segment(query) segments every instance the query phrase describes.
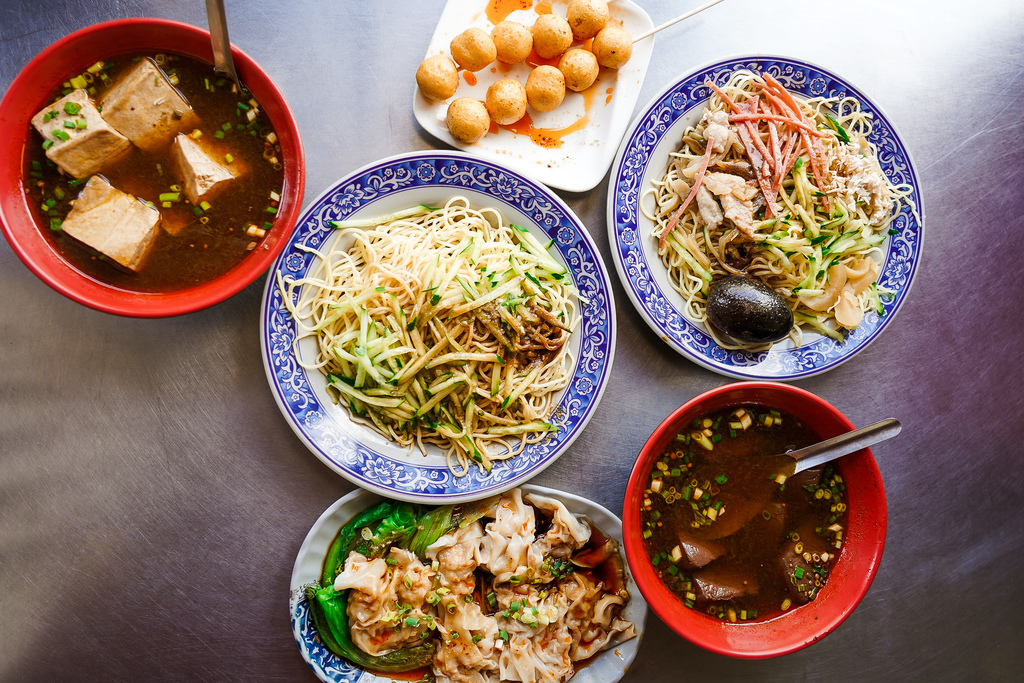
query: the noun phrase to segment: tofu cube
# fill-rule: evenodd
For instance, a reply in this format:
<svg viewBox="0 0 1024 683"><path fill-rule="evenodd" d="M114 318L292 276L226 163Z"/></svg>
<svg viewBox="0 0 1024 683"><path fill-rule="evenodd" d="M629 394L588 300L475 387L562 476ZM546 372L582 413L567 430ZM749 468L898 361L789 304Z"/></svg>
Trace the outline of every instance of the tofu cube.
<svg viewBox="0 0 1024 683"><path fill-rule="evenodd" d="M137 271L157 234L161 216L157 209L110 185L102 176L94 175L86 184L74 203L71 211L61 225L64 232L132 271Z"/></svg>
<svg viewBox="0 0 1024 683"><path fill-rule="evenodd" d="M92 102L85 90L78 89L38 112L32 119L32 124L43 138L53 143L46 151L46 155L66 173L77 178L83 178L99 172L105 164L131 148L131 142L108 124ZM67 126L66 121L76 125L72 128Z"/></svg>
<svg viewBox="0 0 1024 683"><path fill-rule="evenodd" d="M182 177L185 194L192 203L197 205L205 199L213 196L236 178L232 170L216 161L188 135L180 134L175 137L173 150Z"/></svg>
<svg viewBox="0 0 1024 683"><path fill-rule="evenodd" d="M199 124L199 119L188 103L171 84L162 70L151 59L142 59L135 68L104 95L101 104L102 117L112 126L142 150L152 152L168 145L177 133L194 128Z"/></svg>

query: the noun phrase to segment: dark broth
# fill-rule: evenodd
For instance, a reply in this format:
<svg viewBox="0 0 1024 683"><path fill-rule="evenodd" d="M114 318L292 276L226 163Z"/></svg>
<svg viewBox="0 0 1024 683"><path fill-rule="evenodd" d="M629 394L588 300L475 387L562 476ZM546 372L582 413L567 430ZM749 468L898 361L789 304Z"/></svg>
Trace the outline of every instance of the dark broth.
<svg viewBox="0 0 1024 683"><path fill-rule="evenodd" d="M131 291L166 292L189 288L216 278L238 264L267 237L274 222L278 203L270 193L282 193L283 175L280 146L261 108L253 121L248 121L251 95L232 93L232 82L214 72L211 65L186 56L163 54L159 55L127 55L104 60L105 68L92 79L89 92L94 103L144 56L154 57L164 71L178 78L177 88L199 116L202 147L221 161L232 155L231 167L244 169L244 173L210 201L208 210L193 206L184 195L169 207L163 205L159 196L183 185L170 146L149 154L132 145L130 152L103 168L100 173L116 188L154 204L161 212L162 224L140 269L132 273L50 225L66 217L87 178L77 181L63 174L46 156L41 144L30 144L26 152L26 187L29 201L43 234L66 260L89 277ZM70 92L67 84L53 93L52 102ZM263 235L246 234L250 224L267 232ZM33 129L35 140L42 142Z"/></svg>
<svg viewBox="0 0 1024 683"><path fill-rule="evenodd" d="M813 599L826 581L840 551L846 519L845 486L831 463L793 475L776 477L785 464L792 473L792 458L773 461L769 456L815 443L820 437L790 414L754 405L742 406L746 419L733 406L693 421L670 442L651 470L640 515L645 549L661 581L687 606L730 621L762 621Z"/></svg>

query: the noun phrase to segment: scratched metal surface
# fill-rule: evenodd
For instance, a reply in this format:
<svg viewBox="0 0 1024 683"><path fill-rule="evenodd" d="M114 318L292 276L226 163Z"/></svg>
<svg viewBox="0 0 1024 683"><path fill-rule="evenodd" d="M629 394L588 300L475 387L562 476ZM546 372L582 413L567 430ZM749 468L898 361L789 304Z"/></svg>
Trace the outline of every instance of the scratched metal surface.
<svg viewBox="0 0 1024 683"><path fill-rule="evenodd" d="M878 576L862 605L834 633L806 650L770 661L738 661L710 654L678 638L652 614L640 654L626 681L1014 680L1024 623L1024 496L1021 241L1024 224L1024 157L1018 151L1024 132L1024 2L881 1L764 3L754 0L731 0L659 35L639 103L689 68L720 57L757 52L788 55L827 66L867 91L899 128L920 172L928 214L923 263L909 300L889 329L861 355L830 373L797 383L835 404L858 426L892 414L904 423L903 435L874 449L885 481L890 509L887 547ZM299 543L322 510L352 487L311 456L282 419L266 385L257 335L261 281L212 310L165 320L125 320L80 307L38 281L3 242L0 246L0 681L224 680L314 680L291 638L287 609L288 578ZM293 106L308 153L307 202L338 177L381 156L439 145L415 123L410 105L412 78L444 2L228 1L231 38L269 72ZM535 480L583 495L619 512L627 472L647 435L670 410L695 394L729 381L678 357L648 329L616 282L618 343L611 383L596 417L566 455ZM202 2L3 0L0 4L0 87L5 89L25 62L55 39L93 22L130 16L157 16L206 26ZM607 178L590 193L562 195L587 224L611 267L605 220ZM699 2L642 1L656 25Z"/></svg>

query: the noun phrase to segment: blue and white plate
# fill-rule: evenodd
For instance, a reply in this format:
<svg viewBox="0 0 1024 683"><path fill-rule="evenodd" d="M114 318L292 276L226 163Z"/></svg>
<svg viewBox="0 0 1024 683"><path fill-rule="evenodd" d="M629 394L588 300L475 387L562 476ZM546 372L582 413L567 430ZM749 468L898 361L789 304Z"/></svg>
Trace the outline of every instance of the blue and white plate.
<svg viewBox="0 0 1024 683"><path fill-rule="evenodd" d="M309 612L309 604L304 595L304 588L319 581L327 551L341 527L358 513L379 502L381 496L358 490L348 494L329 507L312 526L298 552L291 577L289 606L292 631L302 655L320 680L326 683L387 683L395 681L391 676L379 676L355 666L329 651L317 637ZM599 653L578 670L572 679L573 683L613 683L621 678L636 655L644 632L648 606L632 578L630 570L625 567L630 599L623 611L623 618L634 622L637 637ZM587 516L603 533L623 544L621 519L605 508L587 499L560 491L532 485L521 486L524 493L532 492L562 501L571 513Z"/></svg>
<svg viewBox="0 0 1024 683"><path fill-rule="evenodd" d="M867 96L844 80L822 68L785 57L737 57L711 64L679 79L654 98L638 116L621 144L611 175L608 199L607 220L614 263L628 296L654 332L684 357L723 375L744 379L796 380L825 372L848 360L874 340L891 321L906 297L920 261L924 213L918 177L906 148L888 119ZM770 73L793 92L808 97L831 96L854 96L874 118L871 140L878 148L880 165L891 182L913 186L912 207L905 207L890 226L897 231L881 246L884 251L878 285L896 294L883 302L884 315L870 312L842 344L815 332L805 332L803 344L796 348L789 339L776 344L766 351L754 353L722 349L704 329L683 316L683 298L669 286L667 271L658 258L653 224L637 207L644 192L665 173L670 152L678 150L684 129L699 120L711 92L704 84L707 78L720 85L737 68Z"/></svg>
<svg viewBox="0 0 1024 683"><path fill-rule="evenodd" d="M579 435L595 411L609 376L614 352L615 326L613 296L602 258L583 225L564 202L543 185L495 163L459 152L425 151L391 157L366 166L334 184L306 209L288 243L271 269L264 292L261 316L261 341L264 363L274 397L291 427L308 448L329 467L360 487L394 499L431 504L446 504L477 499L512 488L537 474L559 457ZM420 204L440 206L456 194L467 197L473 206L497 208L507 220L527 228L543 243L553 240L550 254L565 265L582 299L579 306L581 320L569 343L574 363L570 383L560 396L550 419L560 430L508 460L497 462L488 475L473 465L465 476L452 475L439 448L426 454L397 445L365 425L351 420L347 408L334 403L326 392L326 379L318 370L309 371L299 364L297 356L312 364L317 351L312 337L295 344L297 325L285 306L277 282L278 273L285 279L301 279L319 260L300 247L323 249L337 234L328 222L356 217L370 218Z"/></svg>

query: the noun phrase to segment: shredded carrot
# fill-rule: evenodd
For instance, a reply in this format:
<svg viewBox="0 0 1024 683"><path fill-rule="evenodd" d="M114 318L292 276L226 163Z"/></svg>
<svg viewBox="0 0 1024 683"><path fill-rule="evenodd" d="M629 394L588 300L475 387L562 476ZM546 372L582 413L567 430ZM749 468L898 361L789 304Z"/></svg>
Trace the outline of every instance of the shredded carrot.
<svg viewBox="0 0 1024 683"><path fill-rule="evenodd" d="M767 121L769 134L770 152L775 162L773 166L776 172L784 159L780 158L780 146L778 132L778 128L776 122L772 120ZM762 112L765 108L764 103L761 103Z"/></svg>
<svg viewBox="0 0 1024 683"><path fill-rule="evenodd" d="M739 131L746 130L751 142L761 155L763 162L766 162L772 171L774 171L775 165L775 160L762 141L756 125L753 121L745 121ZM758 106L759 100L758 96L744 102L740 107L741 111L747 113L755 113Z"/></svg>
<svg viewBox="0 0 1024 683"><path fill-rule="evenodd" d="M789 172L795 163L795 161L799 154L799 134L793 131L790 131L782 152L782 163L776 175L772 184L772 192L773 196L777 196L782 183L785 177Z"/></svg>
<svg viewBox="0 0 1024 683"><path fill-rule="evenodd" d="M713 90L732 111L739 111L738 105L709 79L707 77L704 84Z"/></svg>
<svg viewBox="0 0 1024 683"><path fill-rule="evenodd" d="M799 127L815 137L821 137L822 133L806 122L800 121L793 118L781 115L772 115L761 113L743 113L729 115L729 122L741 122L765 120L766 121L775 121L793 125Z"/></svg>
<svg viewBox="0 0 1024 683"><path fill-rule="evenodd" d="M824 160L824 152L821 148L821 158L818 154L819 148L812 144L810 137L806 130L801 129L800 134L809 157L813 175L818 186L818 191L824 192L824 183L821 166ZM806 121L806 117L793 97L783 85L768 72L763 72L762 75L768 86L778 94L799 119ZM823 205L827 211L831 211L829 197L823 196Z"/></svg>
<svg viewBox="0 0 1024 683"><path fill-rule="evenodd" d="M824 193L825 186L821 172L821 160L819 160L817 153L805 131L800 133L809 157L813 174L818 187L818 191ZM831 211L829 198L823 195L822 200L826 211Z"/></svg>
<svg viewBox="0 0 1024 683"><path fill-rule="evenodd" d="M681 205L673 214L670 218L665 230L659 238L659 248L664 248L666 243L667 238L677 225L679 218L696 195L701 185L709 163L714 143L713 138L706 138L706 148L700 168L694 180L694 184Z"/></svg>
<svg viewBox="0 0 1024 683"><path fill-rule="evenodd" d="M757 162L761 154L753 141L749 128L753 124L747 123L739 129L739 136L751 161L757 182L765 199L766 212L772 216L777 215L778 211L775 201L776 193L772 195L770 185L766 178L768 164ZM759 136L757 136L758 142L760 142Z"/></svg>

